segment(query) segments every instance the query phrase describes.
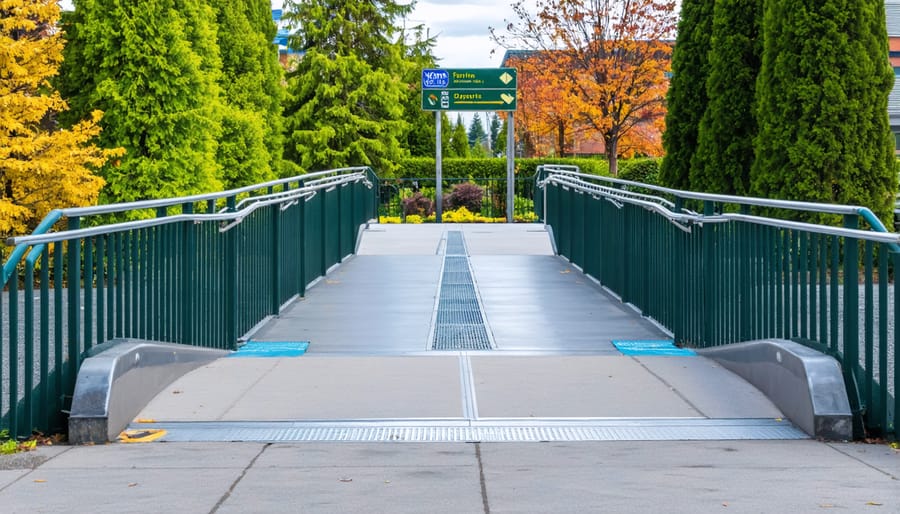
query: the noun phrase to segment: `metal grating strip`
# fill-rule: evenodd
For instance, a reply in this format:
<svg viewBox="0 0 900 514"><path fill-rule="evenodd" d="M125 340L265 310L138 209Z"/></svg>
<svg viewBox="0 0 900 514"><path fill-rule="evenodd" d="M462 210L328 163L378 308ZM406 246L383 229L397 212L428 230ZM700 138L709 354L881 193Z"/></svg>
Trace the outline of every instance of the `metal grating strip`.
<svg viewBox="0 0 900 514"><path fill-rule="evenodd" d="M544 421L539 419L518 420L492 419L477 421L453 420L391 420L299 422L293 421L267 422L179 422L130 425L131 429L165 429L167 434L160 441L172 442L235 441L258 442L570 442L593 441L669 441L710 440L784 440L809 439L807 435L789 422L766 419L612 419L576 419Z"/></svg>
<svg viewBox="0 0 900 514"><path fill-rule="evenodd" d="M478 298L465 247L464 239L461 231L448 231L447 236L447 244L436 314L431 349L436 350L491 350L492 346Z"/></svg>
<svg viewBox="0 0 900 514"><path fill-rule="evenodd" d="M461 231L447 231L447 240L445 252L445 255L466 255L466 251L463 239L463 235Z"/></svg>
<svg viewBox="0 0 900 514"><path fill-rule="evenodd" d="M432 349L437 350L491 350L490 342L483 324L436 324L435 337Z"/></svg>

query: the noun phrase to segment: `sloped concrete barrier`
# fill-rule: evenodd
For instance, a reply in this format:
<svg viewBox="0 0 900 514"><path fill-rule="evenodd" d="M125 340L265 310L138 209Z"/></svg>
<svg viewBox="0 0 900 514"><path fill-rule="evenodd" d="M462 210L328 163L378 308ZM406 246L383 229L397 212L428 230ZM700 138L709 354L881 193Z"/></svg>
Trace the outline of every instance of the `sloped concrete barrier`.
<svg viewBox="0 0 900 514"><path fill-rule="evenodd" d="M74 444L101 443L115 440L136 414L165 387L179 377L207 363L226 355L231 352L176 344L129 339L120 339L108 343L103 350L84 360L78 374L69 421L69 441Z"/></svg>
<svg viewBox="0 0 900 514"><path fill-rule="evenodd" d="M792 422L813 437L829 440L852 440L852 415L840 366L836 359L791 341L775 339L766 339L698 350L699 353L714 360L751 383L767 396Z"/></svg>

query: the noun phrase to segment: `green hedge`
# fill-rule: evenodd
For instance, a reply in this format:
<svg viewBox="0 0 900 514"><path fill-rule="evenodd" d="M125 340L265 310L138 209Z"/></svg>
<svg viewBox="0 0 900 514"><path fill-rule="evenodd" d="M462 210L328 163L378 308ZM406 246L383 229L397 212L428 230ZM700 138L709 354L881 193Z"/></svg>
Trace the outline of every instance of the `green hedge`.
<svg viewBox="0 0 900 514"><path fill-rule="evenodd" d="M620 162L618 178L631 181L654 185L658 184L660 162L660 158L639 158Z"/></svg>
<svg viewBox="0 0 900 514"><path fill-rule="evenodd" d="M445 158L442 162L442 175L446 178L506 178L506 160L502 158ZM579 166L582 172L600 175L608 175L608 161L601 159L577 158L521 158L515 160L516 175L528 177L534 175L538 166L544 164L562 164ZM435 177L435 159L427 157L413 157L401 160L399 169L393 178L422 178Z"/></svg>

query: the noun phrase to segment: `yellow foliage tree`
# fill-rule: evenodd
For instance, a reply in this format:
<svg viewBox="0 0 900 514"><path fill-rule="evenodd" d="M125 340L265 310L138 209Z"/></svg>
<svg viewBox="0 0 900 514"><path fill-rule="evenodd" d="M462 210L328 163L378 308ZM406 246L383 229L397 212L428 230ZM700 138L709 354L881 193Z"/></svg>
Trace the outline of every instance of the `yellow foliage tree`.
<svg viewBox="0 0 900 514"><path fill-rule="evenodd" d="M96 110L89 119L76 124L69 131L56 128L55 114L68 108L67 104L51 86L47 80L56 74L62 58L62 44L56 26L59 16L59 7L56 0L0 0L0 234L24 233L34 226L53 208L85 205L95 202L105 181L91 172L104 164L109 157L121 154L121 150L102 150L88 142L100 132L98 123L103 114Z"/></svg>

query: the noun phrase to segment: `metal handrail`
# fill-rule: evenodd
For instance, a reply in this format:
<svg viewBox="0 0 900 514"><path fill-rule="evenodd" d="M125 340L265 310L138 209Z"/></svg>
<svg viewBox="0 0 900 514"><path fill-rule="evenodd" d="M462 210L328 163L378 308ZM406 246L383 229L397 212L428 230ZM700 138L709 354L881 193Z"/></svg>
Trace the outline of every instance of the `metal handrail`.
<svg viewBox="0 0 900 514"><path fill-rule="evenodd" d="M581 173L564 172L547 176L540 184L554 183L590 194L596 194L614 198L618 201L634 204L661 214L671 222L682 224L690 224L719 223L731 221L739 221L781 228L801 230L822 234L838 236L896 245L900 245L900 234L880 231L876 232L865 230L819 225L744 214L726 213L709 216L693 213L679 213L668 209L664 204L669 202L661 198L654 198L659 201L649 201L623 194L621 190L607 188L581 180L582 177L594 178L598 177ZM644 184L614 179L619 182L646 188ZM818 205L801 202L788 202L776 200L776 202L803 204L807 206ZM859 214L858 210L841 211L845 214ZM746 199L721 195L708 195L715 197ZM753 205L765 205L762 203L753 203ZM833 211L824 212L837 213ZM838 208L842 206L832 206Z"/></svg>
<svg viewBox="0 0 900 514"><path fill-rule="evenodd" d="M117 223L87 228L13 237L6 239L7 245L32 245L56 242L105 234L122 232L187 221L198 223L214 221L229 221L238 222L261 207L312 197L316 191L340 185L363 181L370 189L372 185L363 174L355 173L351 175L344 175L322 179L302 188L263 195L245 199L240 205L248 204L247 206L237 210L225 210L213 213L181 214L150 219ZM222 232L231 228L237 223L232 223L219 228Z"/></svg>
<svg viewBox="0 0 900 514"><path fill-rule="evenodd" d="M552 165L545 165L544 170L558 174L563 174L622 185L638 187L687 199L725 203L818 212L830 214L850 215L855 214L863 216L871 224L876 221L880 228L873 225L873 229L880 231L887 231L871 210L866 207L785 200L735 196L678 190L650 184L645 184L626 180L583 173L579 171L573 171L571 166L563 167Z"/></svg>

